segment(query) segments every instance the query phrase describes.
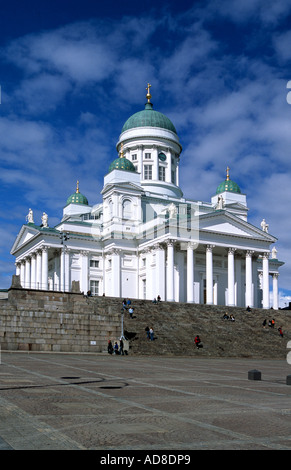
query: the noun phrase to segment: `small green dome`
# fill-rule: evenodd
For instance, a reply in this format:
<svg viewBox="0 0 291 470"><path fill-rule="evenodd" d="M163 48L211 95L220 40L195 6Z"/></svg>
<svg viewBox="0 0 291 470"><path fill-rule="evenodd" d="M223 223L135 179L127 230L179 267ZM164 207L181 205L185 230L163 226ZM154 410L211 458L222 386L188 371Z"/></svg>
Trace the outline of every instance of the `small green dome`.
<svg viewBox="0 0 291 470"><path fill-rule="evenodd" d="M238 185L234 181L230 180L225 180L219 185L216 191L216 194L219 194L225 191L236 193L241 193L241 191Z"/></svg>
<svg viewBox="0 0 291 470"><path fill-rule="evenodd" d="M75 193L70 196L67 200L67 205L72 203L75 204L79 204L88 205L88 201L86 197L82 194L79 191L79 182L77 182L77 188Z"/></svg>
<svg viewBox="0 0 291 470"><path fill-rule="evenodd" d="M225 191L241 194L241 191L237 183L236 183L229 178L229 167L227 167L227 175L226 180L221 183L220 184L217 189L215 194L219 194Z"/></svg>
<svg viewBox="0 0 291 470"><path fill-rule="evenodd" d="M153 106L152 103L146 103L145 109L134 114L126 121L123 127L121 132L123 132L133 128L144 127L155 127L169 130L177 134L176 130L172 122L163 114L157 111L153 110Z"/></svg>
<svg viewBox="0 0 291 470"><path fill-rule="evenodd" d="M123 170L128 171L134 172L136 171L134 166L132 162L126 158L124 157L118 157L110 164L109 168L109 172L110 172L115 169Z"/></svg>

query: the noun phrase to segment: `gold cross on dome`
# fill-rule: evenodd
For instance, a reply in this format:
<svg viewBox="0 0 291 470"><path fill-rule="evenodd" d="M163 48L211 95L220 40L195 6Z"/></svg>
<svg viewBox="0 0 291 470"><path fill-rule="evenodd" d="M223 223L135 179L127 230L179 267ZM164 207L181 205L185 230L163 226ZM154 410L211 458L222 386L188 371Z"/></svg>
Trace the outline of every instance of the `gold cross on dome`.
<svg viewBox="0 0 291 470"><path fill-rule="evenodd" d="M228 181L230 178L229 177L229 173L230 167L229 169L228 165L226 170L227 170L226 180Z"/></svg>
<svg viewBox="0 0 291 470"><path fill-rule="evenodd" d="M147 94L146 97L148 101L149 104L150 102L151 97L152 97L150 93L150 89L151 85L148 83L146 90L147 90Z"/></svg>

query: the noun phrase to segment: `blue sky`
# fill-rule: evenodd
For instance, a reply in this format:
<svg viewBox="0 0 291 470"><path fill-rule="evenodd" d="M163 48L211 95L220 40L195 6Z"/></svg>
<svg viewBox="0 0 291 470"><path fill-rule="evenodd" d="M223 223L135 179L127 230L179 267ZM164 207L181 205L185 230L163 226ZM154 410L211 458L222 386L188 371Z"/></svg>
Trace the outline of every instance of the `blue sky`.
<svg viewBox="0 0 291 470"><path fill-rule="evenodd" d="M291 79L291 2L286 0L153 1L143 2L120 1L95 2L86 0L32 1L12 1L1 7L0 48L1 77L0 134L0 187L2 203L0 207L0 288L9 287L15 269L10 250L30 208L34 211L35 223L40 223L43 210L48 214L50 227L56 225L62 217L62 210L68 197L75 191L76 181L80 180L80 191L85 194L91 204L100 202L104 175L111 161L116 158L116 143L123 125L129 116L144 108L146 83L150 82L154 108L166 114L175 124L183 148L180 171L180 185L186 198L209 201L221 181L225 179L225 168L230 167L230 175L247 195L250 222L258 227L265 217L271 234L277 237L278 258L286 262L279 279L281 306L291 299L291 270L290 247L291 219L291 106L287 101L287 84Z"/></svg>

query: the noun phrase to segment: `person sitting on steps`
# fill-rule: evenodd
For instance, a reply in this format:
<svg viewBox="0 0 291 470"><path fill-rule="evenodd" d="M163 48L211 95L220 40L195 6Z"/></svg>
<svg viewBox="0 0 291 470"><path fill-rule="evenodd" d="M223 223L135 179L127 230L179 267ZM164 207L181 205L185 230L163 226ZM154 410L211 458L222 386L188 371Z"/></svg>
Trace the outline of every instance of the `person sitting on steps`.
<svg viewBox="0 0 291 470"><path fill-rule="evenodd" d="M197 350L198 349L202 348L204 346L201 344L201 340L199 336L200 335L197 335L194 340Z"/></svg>

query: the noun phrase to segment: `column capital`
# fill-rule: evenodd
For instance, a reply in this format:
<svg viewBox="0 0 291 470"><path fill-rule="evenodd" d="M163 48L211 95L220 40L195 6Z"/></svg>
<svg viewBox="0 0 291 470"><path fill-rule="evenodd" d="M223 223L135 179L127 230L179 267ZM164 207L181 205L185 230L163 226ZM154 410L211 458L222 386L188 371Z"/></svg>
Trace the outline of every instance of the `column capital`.
<svg viewBox="0 0 291 470"><path fill-rule="evenodd" d="M198 243L193 241L189 241L188 243L187 241L187 248L190 249L194 250L198 247Z"/></svg>
<svg viewBox="0 0 291 470"><path fill-rule="evenodd" d="M111 255L120 255L122 251L122 249L118 248L113 248L111 251Z"/></svg>
<svg viewBox="0 0 291 470"><path fill-rule="evenodd" d="M265 252L262 254L262 258L265 259L269 259L270 253L269 252Z"/></svg>
<svg viewBox="0 0 291 470"><path fill-rule="evenodd" d="M151 245L151 247L147 247L140 250L139 253L140 254L147 254L151 252L156 246L152 247Z"/></svg>
<svg viewBox="0 0 291 470"><path fill-rule="evenodd" d="M80 253L81 255L86 257L87 256L88 256L90 252L88 251L90 250L81 250Z"/></svg>
<svg viewBox="0 0 291 470"><path fill-rule="evenodd" d="M211 244L207 244L209 245L206 245L206 251L208 252L212 252L213 250L214 247L215 249L215 245Z"/></svg>
<svg viewBox="0 0 291 470"><path fill-rule="evenodd" d="M231 247L229 247L228 250L228 254L234 254L236 252L237 248Z"/></svg>
<svg viewBox="0 0 291 470"><path fill-rule="evenodd" d="M247 250L246 253L246 257L252 257L255 252L254 250Z"/></svg>
<svg viewBox="0 0 291 470"><path fill-rule="evenodd" d="M273 279L278 279L279 277L279 273L271 273Z"/></svg>
<svg viewBox="0 0 291 470"><path fill-rule="evenodd" d="M162 243L157 243L151 247L155 250L164 250L164 247Z"/></svg>

